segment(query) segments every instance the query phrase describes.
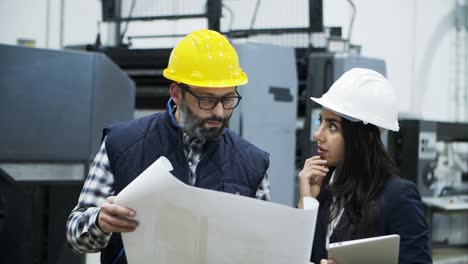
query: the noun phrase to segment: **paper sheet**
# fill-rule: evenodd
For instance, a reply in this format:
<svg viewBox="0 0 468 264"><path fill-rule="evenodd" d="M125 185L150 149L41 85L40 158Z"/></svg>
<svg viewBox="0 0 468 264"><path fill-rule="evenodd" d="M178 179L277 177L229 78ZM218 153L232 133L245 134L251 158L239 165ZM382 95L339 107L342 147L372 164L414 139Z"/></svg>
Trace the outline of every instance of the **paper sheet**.
<svg viewBox="0 0 468 264"><path fill-rule="evenodd" d="M170 173L172 166L165 157L161 157L149 167L117 196L116 203L123 205L136 211L136 219L141 224L134 232L122 233L123 242L127 258L129 264L151 263L162 264L232 264L278 264L283 263L292 264L309 263L319 202L312 198L304 200L305 210L293 208L278 204L221 192L192 187L181 182Z"/></svg>

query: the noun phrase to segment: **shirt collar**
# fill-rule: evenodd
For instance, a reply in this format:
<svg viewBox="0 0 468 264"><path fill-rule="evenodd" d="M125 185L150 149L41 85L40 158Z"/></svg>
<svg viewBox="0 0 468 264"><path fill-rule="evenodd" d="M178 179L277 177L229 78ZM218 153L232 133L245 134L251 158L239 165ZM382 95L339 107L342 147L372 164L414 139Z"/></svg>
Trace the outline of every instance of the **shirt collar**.
<svg viewBox="0 0 468 264"><path fill-rule="evenodd" d="M176 106L172 98L170 98L167 103L166 109L169 115L174 126L176 126L177 128L181 128L180 127L177 122L174 116L174 111Z"/></svg>
<svg viewBox="0 0 468 264"><path fill-rule="evenodd" d="M174 115L174 111L176 106L176 104L174 103L172 98L170 98L167 103L166 109L169 115L174 126L178 127L176 128L180 128L180 127L177 122ZM203 146L205 142L203 140L195 138L190 138L185 131L181 130L183 131L183 140L185 145L192 145Z"/></svg>

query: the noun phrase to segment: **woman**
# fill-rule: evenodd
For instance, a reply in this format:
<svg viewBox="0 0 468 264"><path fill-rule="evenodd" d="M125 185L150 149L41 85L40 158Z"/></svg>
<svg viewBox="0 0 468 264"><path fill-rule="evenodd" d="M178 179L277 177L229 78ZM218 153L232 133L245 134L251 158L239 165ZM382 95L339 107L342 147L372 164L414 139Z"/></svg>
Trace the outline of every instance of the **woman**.
<svg viewBox="0 0 468 264"><path fill-rule="evenodd" d="M315 263L326 263L327 255L326 246L330 243L363 238L393 234L400 234L400 246L399 263L432 263L429 248L428 226L425 217L423 204L415 184L398 177L398 169L386 151L380 137L380 129L388 129L398 131L398 114L392 86L386 78L372 70L356 68L347 72L334 83L328 92L320 98L310 98L322 106L320 117L320 125L314 136L318 144L317 155L307 159L299 175L300 195L298 207L302 208L302 197L309 196L317 198L320 203L311 261Z"/></svg>

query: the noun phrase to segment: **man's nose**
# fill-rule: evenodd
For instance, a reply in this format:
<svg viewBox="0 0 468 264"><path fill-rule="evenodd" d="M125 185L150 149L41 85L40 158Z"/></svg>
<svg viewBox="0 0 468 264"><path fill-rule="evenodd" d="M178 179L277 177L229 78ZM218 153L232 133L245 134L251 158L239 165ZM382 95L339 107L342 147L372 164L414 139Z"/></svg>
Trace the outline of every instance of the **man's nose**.
<svg viewBox="0 0 468 264"><path fill-rule="evenodd" d="M212 110L213 115L218 116L224 116L224 109L222 105L222 103L223 102L219 101L218 102L214 108Z"/></svg>

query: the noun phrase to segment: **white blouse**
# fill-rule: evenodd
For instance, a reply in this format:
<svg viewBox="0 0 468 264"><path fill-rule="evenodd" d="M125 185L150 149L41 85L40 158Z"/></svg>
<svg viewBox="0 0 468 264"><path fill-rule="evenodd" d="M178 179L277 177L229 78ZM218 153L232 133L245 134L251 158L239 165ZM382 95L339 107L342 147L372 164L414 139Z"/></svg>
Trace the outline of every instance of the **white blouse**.
<svg viewBox="0 0 468 264"><path fill-rule="evenodd" d="M344 211L344 208L341 208L336 218L332 220L332 222L328 224L326 239L326 248L328 251L330 238L332 235L334 230L338 224ZM331 184L332 186L335 174L335 173L334 171L330 179L330 186ZM334 205L336 200L334 196L333 199L332 207L333 205ZM331 210L334 208L331 208L330 212Z"/></svg>

